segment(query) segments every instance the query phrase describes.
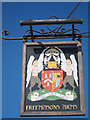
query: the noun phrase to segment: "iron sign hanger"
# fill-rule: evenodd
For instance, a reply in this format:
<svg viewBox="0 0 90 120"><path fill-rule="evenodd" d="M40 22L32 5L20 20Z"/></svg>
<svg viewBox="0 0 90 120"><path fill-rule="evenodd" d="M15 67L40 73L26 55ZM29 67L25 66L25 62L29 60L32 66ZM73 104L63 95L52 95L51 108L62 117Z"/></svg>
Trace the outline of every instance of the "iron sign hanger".
<svg viewBox="0 0 90 120"><path fill-rule="evenodd" d="M73 42L75 39L75 38L79 38L77 40L81 41L81 37L87 38L90 37L89 35L83 35L86 34L90 33L90 32L82 33L81 34L79 30L74 28L74 25L77 24L82 24L83 20L81 19L69 19L69 18L79 5L80 4L82 0L80 0L80 1L76 6L71 12L68 16L67 19L59 19L55 16L48 17L50 18L46 20L32 20L24 21L20 21L20 25L23 26L28 26L26 25L30 26L30 30L28 30L24 33L26 34L22 36L24 37L14 38L8 38L3 36L3 34L8 35L9 35L9 34L8 30L3 30L1 34L2 38L6 40L22 40L27 41L27 39L31 39L33 43L34 41L34 39L56 39L60 38L58 39L63 38L72 38ZM41 31L33 30L32 26L34 25L58 25L58 27L53 30L51 30L48 26L47 28L49 31L44 32L44 29L39 30ZM72 29L66 30L63 28L61 27L66 24L72 24ZM68 32L70 32L72 31L72 35L71 32L70 34ZM56 19L51 19L53 17ZM28 36L27 34L28 32ZM65 34L67 33L69 34Z"/></svg>

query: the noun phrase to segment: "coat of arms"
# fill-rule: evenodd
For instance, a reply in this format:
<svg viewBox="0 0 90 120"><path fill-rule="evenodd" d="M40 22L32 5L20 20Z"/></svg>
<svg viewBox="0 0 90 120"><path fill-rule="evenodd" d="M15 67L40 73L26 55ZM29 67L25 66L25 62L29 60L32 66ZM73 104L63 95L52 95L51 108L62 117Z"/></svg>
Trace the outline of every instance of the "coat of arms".
<svg viewBox="0 0 90 120"><path fill-rule="evenodd" d="M72 53L67 59L63 51L58 47L47 47L41 52L38 58L39 59L35 59L35 56L33 55L30 56L27 66L26 86L26 89L28 86L30 91L27 97L28 100L35 101L45 100L49 100L53 101L54 100L61 99L69 101L72 101L77 98L77 93L75 91L75 87L78 86L78 77L77 62L75 57ZM72 88L72 90L66 89L67 86L67 82ZM33 91L33 87L37 84L37 88L34 90Z"/></svg>
<svg viewBox="0 0 90 120"><path fill-rule="evenodd" d="M55 91L61 87L62 86L63 76L63 71L59 70L50 70L46 71L42 71L41 75L42 74L41 76L42 82L43 87L49 91Z"/></svg>

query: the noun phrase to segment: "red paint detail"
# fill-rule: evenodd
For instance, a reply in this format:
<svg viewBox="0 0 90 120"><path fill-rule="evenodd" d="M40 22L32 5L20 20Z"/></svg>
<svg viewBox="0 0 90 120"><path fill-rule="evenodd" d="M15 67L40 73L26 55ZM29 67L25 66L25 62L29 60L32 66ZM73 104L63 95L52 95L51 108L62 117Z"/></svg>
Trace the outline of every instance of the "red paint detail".
<svg viewBox="0 0 90 120"><path fill-rule="evenodd" d="M46 71L42 71L41 76L42 83L43 87L49 91L55 91L61 87L63 82L63 71L61 70L48 70ZM54 85L50 82L49 82L49 80L47 82L45 82L43 81L45 81L48 79L50 79L51 82L52 81L53 83L52 77L52 73L60 73L60 83L58 87L54 88L53 87L52 85ZM47 78L45 78L45 74L47 74ZM51 74L51 78L49 78L49 74ZM47 86L47 83L48 82L50 83L49 84L49 86ZM62 78L62 79L61 80L61 78Z"/></svg>

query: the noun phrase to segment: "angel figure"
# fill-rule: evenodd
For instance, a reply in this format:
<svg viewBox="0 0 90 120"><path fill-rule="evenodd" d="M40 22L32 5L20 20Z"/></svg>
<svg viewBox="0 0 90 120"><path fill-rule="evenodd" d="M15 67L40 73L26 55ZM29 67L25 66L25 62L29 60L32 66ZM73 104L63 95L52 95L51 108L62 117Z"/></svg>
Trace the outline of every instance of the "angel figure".
<svg viewBox="0 0 90 120"><path fill-rule="evenodd" d="M30 89L30 94L31 92L32 86L33 88L36 83L37 83L39 88L42 90L41 87L41 82L38 76L38 61L36 59L33 63L32 70L31 82Z"/></svg>
<svg viewBox="0 0 90 120"><path fill-rule="evenodd" d="M30 94L32 91L32 86L33 88L36 83L37 83L39 88L39 90L40 88L43 93L43 90L41 88L41 80L39 79L38 75L43 69L43 64L44 56L44 52L47 48L48 49L47 47L45 50L44 49L40 55L39 59L37 60L34 59L36 58L32 55L30 56L27 66L27 75L26 80L27 84L26 82L26 89L28 86L30 81Z"/></svg>
<svg viewBox="0 0 90 120"><path fill-rule="evenodd" d="M66 83L69 83L73 88L73 92L75 89L74 82L75 80L75 82L78 87L78 77L77 72L78 74L77 69L77 63L74 55L72 55L74 54L70 55L70 59L65 60L67 59L66 58L62 50L57 47L54 48L56 48L60 51L61 55L61 70L63 70L66 74L66 76L63 82L64 87L63 87L62 91L66 86Z"/></svg>
<svg viewBox="0 0 90 120"><path fill-rule="evenodd" d="M78 82L77 71L77 63L75 59L74 55L72 55L70 56L71 60L69 59L66 60L66 75L64 80L63 83L64 86L63 89L65 88L67 83L69 83L73 88L73 92L75 90L74 79L75 81L77 86L78 86Z"/></svg>

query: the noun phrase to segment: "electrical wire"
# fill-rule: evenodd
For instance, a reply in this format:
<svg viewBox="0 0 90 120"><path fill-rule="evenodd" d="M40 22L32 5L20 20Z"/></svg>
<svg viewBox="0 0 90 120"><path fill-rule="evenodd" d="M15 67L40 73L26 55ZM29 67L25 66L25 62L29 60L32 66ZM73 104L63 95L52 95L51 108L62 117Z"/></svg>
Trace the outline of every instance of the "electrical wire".
<svg viewBox="0 0 90 120"><path fill-rule="evenodd" d="M66 19L68 19L76 9L82 1L83 0L80 0L80 1L76 6L71 12ZM58 26L59 27L57 31L56 30L55 34L62 28L63 24Z"/></svg>

